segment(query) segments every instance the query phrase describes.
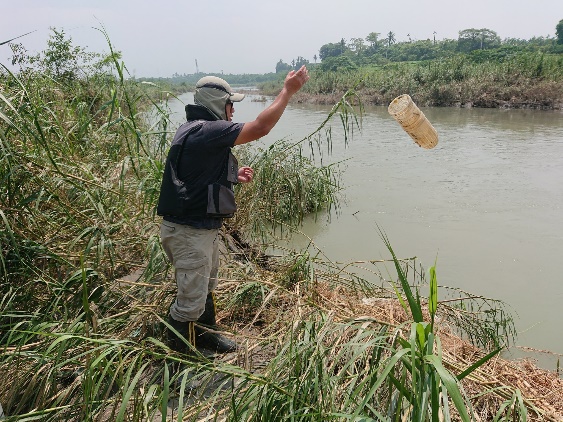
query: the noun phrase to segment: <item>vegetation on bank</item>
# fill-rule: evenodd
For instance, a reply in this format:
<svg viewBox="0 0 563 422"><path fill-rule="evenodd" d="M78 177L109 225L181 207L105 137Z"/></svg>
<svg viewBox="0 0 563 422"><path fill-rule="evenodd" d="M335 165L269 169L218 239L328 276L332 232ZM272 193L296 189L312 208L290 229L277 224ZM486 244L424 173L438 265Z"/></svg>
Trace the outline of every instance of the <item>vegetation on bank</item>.
<svg viewBox="0 0 563 422"><path fill-rule="evenodd" d="M353 89L357 94L359 99L366 104L387 105L398 95L408 93L417 104L429 106L442 106L508 108L563 109L563 54L550 54L539 52L521 52L498 59L491 53L490 58L461 54L439 59L414 62L400 62L349 68L341 68L331 71L324 70L322 66L312 67L311 78L298 100L303 102L332 103L347 91ZM281 82L275 81L259 85L264 94L274 95L279 91Z"/></svg>
<svg viewBox="0 0 563 422"><path fill-rule="evenodd" d="M372 32L364 38L353 38L323 45L312 63L301 55L287 63L280 59L275 68L276 72L263 75L217 75L225 78L232 84L241 86L258 85L264 95L275 95L281 89L283 78L288 71L307 65L311 72L311 79L299 101L333 104L347 91L353 88L364 103L386 105L399 94L409 93L417 104L432 106L461 106L465 107L559 109L563 108L563 19L555 27L556 37L534 37L528 40L512 38L501 39L495 31L485 28L460 30L458 39L434 39L398 41L392 31L382 37L380 33ZM165 80L172 85L190 90L202 74L175 75Z"/></svg>
<svg viewBox="0 0 563 422"><path fill-rule="evenodd" d="M311 78L296 100L302 102L333 104L349 90L353 90L364 104L387 105L398 95L408 93L418 105L431 106L502 108L563 109L563 54L553 54L537 51L520 51L507 55L489 50L486 54L457 54L433 60L391 62L359 66L345 66L327 70L321 65L309 65ZM277 95L283 84L283 75L269 74L262 79L250 74L246 86L256 84L263 95ZM183 80L179 86L167 79L167 83L176 90L192 90L200 75L191 75L191 84ZM238 79L233 75L218 75L233 81Z"/></svg>
<svg viewBox="0 0 563 422"><path fill-rule="evenodd" d="M155 211L165 155L175 128L168 127L165 92L155 85L127 79L125 67L111 47L107 58L84 56L56 32L47 51L37 58L21 56L19 73L0 70L0 350L0 402L9 420L97 420L136 421L159 420L302 420L492 420L558 420L563 413L563 384L556 374L528 366L526 375L498 358L498 352L513 339L514 326L502 303L438 286L435 266L427 275L414 258L398 259L382 229L381 236L390 253L387 260L342 265L331 262L313 247L305 251L289 251L281 258L266 257L259 246L245 247L245 239L271 239L270 226L295 231L305 214L338 204L338 167L318 165L308 153L310 142L331 142L328 126L332 117L353 126L353 92L338 99L324 124L304 140L279 142L263 152L249 148L238 152L258 169L255 184L240 186L237 195L243 207L223 232L228 255L221 269L220 298L222 324L237 338L242 351L213 360L186 358L171 351L163 341L164 318L175 288L172 272L159 243Z"/></svg>
<svg viewBox="0 0 563 422"><path fill-rule="evenodd" d="M433 39L420 40L396 41L396 36L392 31L382 37L378 32L369 33L365 39L357 38L323 45L319 52L320 64L313 67L315 71L302 101L329 102L354 86L363 102L379 105L387 105L398 95L409 93L416 103L431 106L457 106L472 107L558 109L563 108L563 20L554 26L556 37L534 37L528 40L509 38L502 40L495 31L486 28L480 29L473 28L461 30L457 39L437 40L435 32ZM275 86L269 85L269 92L276 92Z"/></svg>
<svg viewBox="0 0 563 422"><path fill-rule="evenodd" d="M261 84L278 80L280 76L274 73L258 74L234 74L212 73L195 73L193 74L175 74L170 77L151 78L151 77L138 78L138 82L152 82L173 92L180 93L193 91L198 80L204 76L209 75L220 77L228 81L231 86L240 88L251 87L255 87Z"/></svg>

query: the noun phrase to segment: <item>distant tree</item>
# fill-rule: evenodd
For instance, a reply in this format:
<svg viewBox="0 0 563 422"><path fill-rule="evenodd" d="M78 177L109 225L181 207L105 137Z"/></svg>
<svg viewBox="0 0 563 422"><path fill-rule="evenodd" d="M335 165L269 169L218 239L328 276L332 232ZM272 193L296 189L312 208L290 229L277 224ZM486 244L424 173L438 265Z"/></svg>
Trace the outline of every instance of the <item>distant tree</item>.
<svg viewBox="0 0 563 422"><path fill-rule="evenodd" d="M365 39L368 43L369 41L370 47L372 47L373 48L377 46L379 42L378 39L380 33L374 32L372 32L368 34Z"/></svg>
<svg viewBox="0 0 563 422"><path fill-rule="evenodd" d="M340 54L345 54L343 53L347 50L346 43L346 42L344 38L342 38L340 42Z"/></svg>
<svg viewBox="0 0 563 422"><path fill-rule="evenodd" d="M316 53L313 57L313 58L316 64L317 62L317 56Z"/></svg>
<svg viewBox="0 0 563 422"><path fill-rule="evenodd" d="M322 46L319 51L319 57L323 62L326 58L331 57L336 57L342 55L343 53L342 47L340 43L329 43Z"/></svg>
<svg viewBox="0 0 563 422"><path fill-rule="evenodd" d="M298 58L292 62L294 71L295 70L298 70L301 66L309 64L309 61L304 58L300 56L298 56Z"/></svg>
<svg viewBox="0 0 563 422"><path fill-rule="evenodd" d="M466 29L459 32L458 43L459 50L463 52L470 52L479 49L489 49L499 47L501 42L500 38L495 31L486 28L480 29L469 28L471 29Z"/></svg>
<svg viewBox="0 0 563 422"><path fill-rule="evenodd" d="M526 41L528 45L540 47L541 46L548 46L552 44L553 40L553 38L540 36L538 37L535 36Z"/></svg>
<svg viewBox="0 0 563 422"><path fill-rule="evenodd" d="M357 65L347 56L337 56L335 57L329 57L323 60L321 67L322 71L347 71L357 69Z"/></svg>
<svg viewBox="0 0 563 422"><path fill-rule="evenodd" d="M559 22L556 26L556 34L557 44L563 44L563 19L559 21Z"/></svg>
<svg viewBox="0 0 563 422"><path fill-rule="evenodd" d="M292 66L291 65L284 62L283 61L281 58L276 65L276 73L284 73L289 72L292 68Z"/></svg>
<svg viewBox="0 0 563 422"><path fill-rule="evenodd" d="M43 73L63 84L71 82L87 75L107 74L112 70L114 62L121 59L121 52L117 51L104 55L87 51L83 48L73 45L71 38L66 36L65 31L50 27L51 33L47 42L47 48L42 52L31 56L22 44L9 43L12 50L12 65L18 65L21 72L35 71Z"/></svg>
<svg viewBox="0 0 563 422"><path fill-rule="evenodd" d="M79 66L80 57L86 54L82 48L73 46L71 37L66 38L64 31L51 28L52 32L47 43L47 48L45 51L44 64L48 71L56 78L72 79Z"/></svg>
<svg viewBox="0 0 563 422"><path fill-rule="evenodd" d="M392 49L392 56L389 58L393 61L413 61L428 60L436 58L438 54L438 49L429 38L428 40L424 40L399 43Z"/></svg>
<svg viewBox="0 0 563 422"><path fill-rule="evenodd" d="M351 51L354 51L357 55L361 55L364 51L366 47L364 43L364 39L360 38L351 38L348 46Z"/></svg>
<svg viewBox="0 0 563 422"><path fill-rule="evenodd" d="M387 35L386 40L387 44L387 48L385 51L385 56L387 59L388 55L390 46L396 41L395 36L395 35L391 30Z"/></svg>
<svg viewBox="0 0 563 422"><path fill-rule="evenodd" d="M388 47L389 47L394 43L396 42L395 35L391 30L387 35L387 37L386 39Z"/></svg>
<svg viewBox="0 0 563 422"><path fill-rule="evenodd" d="M526 46L528 43L528 41L524 39L514 38L512 38L508 37L510 38L505 38L502 42L503 45L508 46Z"/></svg>
<svg viewBox="0 0 563 422"><path fill-rule="evenodd" d="M368 54L374 54L378 52L382 46L384 41L379 39L380 33L374 32L372 32L367 35L365 39L369 44L368 48L367 49Z"/></svg>
<svg viewBox="0 0 563 422"><path fill-rule="evenodd" d="M458 49L458 41L455 39L443 39L443 40L437 43L436 45L440 55L445 56L449 56L455 54L455 53Z"/></svg>

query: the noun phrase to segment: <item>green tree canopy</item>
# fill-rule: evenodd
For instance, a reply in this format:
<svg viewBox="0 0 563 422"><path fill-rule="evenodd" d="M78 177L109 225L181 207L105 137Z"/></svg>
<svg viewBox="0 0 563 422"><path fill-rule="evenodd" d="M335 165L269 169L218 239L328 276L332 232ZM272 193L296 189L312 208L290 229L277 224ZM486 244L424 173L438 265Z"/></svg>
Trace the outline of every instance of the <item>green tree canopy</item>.
<svg viewBox="0 0 563 422"><path fill-rule="evenodd" d="M321 47L319 51L319 57L323 62L326 58L331 57L336 57L342 55L344 52L345 46L343 47L340 41L339 43L329 43L322 46Z"/></svg>
<svg viewBox="0 0 563 422"><path fill-rule="evenodd" d="M351 38L348 47L351 51L355 52L357 55L361 55L363 51L364 51L366 47L364 43L364 39L360 38Z"/></svg>
<svg viewBox="0 0 563 422"><path fill-rule="evenodd" d="M347 56L339 56L337 57L329 57L323 60L321 67L322 71L345 71L357 69L358 66Z"/></svg>
<svg viewBox="0 0 563 422"><path fill-rule="evenodd" d="M366 36L365 41L369 43L368 47L367 48L367 53L370 54L375 54L382 46L384 41L380 39L379 40L380 33L375 32L371 32Z"/></svg>
<svg viewBox="0 0 563 422"><path fill-rule="evenodd" d="M309 61L302 57L303 56L298 56L294 64L294 70L297 70L302 67L301 66L309 64Z"/></svg>
<svg viewBox="0 0 563 422"><path fill-rule="evenodd" d="M388 47L390 47L396 40L395 35L391 30L387 35L386 39Z"/></svg>
<svg viewBox="0 0 563 422"><path fill-rule="evenodd" d="M557 44L559 44L563 45L563 19L559 21L559 22L556 26L556 32Z"/></svg>
<svg viewBox="0 0 563 422"><path fill-rule="evenodd" d="M51 33L47 42L47 48L42 52L34 55L30 55L22 44L10 44L13 53L12 60L12 65L18 65L21 72L30 71L34 70L48 75L59 82L68 82L82 77L90 72L95 73L103 73L110 72L113 67L115 60L121 59L121 52L115 50L109 54L104 54L88 52L84 48L73 45L71 37L67 37L64 30L51 27Z"/></svg>
<svg viewBox="0 0 563 422"><path fill-rule="evenodd" d="M45 51L44 64L48 71L56 78L70 79L74 77L76 72L79 67L79 61L84 59L87 54L82 48L73 46L71 37L66 38L64 31L51 28L52 33L47 43L47 48Z"/></svg>
<svg viewBox="0 0 563 422"><path fill-rule="evenodd" d="M458 49L462 52L470 52L479 49L489 49L499 47L501 44L501 39L495 31L485 28L479 29L469 28L471 29L466 29L459 32L458 43Z"/></svg>
<svg viewBox="0 0 563 422"><path fill-rule="evenodd" d="M376 47L379 43L378 36L379 38L380 33L375 32L371 32L366 36L365 40L369 43L372 48Z"/></svg>
<svg viewBox="0 0 563 422"><path fill-rule="evenodd" d="M276 73L282 73L289 72L292 68L292 66L291 65L284 62L283 61L281 58L276 65Z"/></svg>

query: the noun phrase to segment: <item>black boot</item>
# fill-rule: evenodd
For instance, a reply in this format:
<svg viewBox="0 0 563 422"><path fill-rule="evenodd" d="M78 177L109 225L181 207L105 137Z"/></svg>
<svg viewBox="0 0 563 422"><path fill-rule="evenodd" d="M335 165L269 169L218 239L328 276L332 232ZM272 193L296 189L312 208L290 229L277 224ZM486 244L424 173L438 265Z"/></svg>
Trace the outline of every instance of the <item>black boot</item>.
<svg viewBox="0 0 563 422"><path fill-rule="evenodd" d="M237 348L237 344L233 341L219 334L206 330L208 329L216 331L219 330L216 321L216 313L213 293L208 293L204 312L198 320L195 326L195 331L196 335L195 340L197 347L207 349L219 353L235 352Z"/></svg>
<svg viewBox="0 0 563 422"><path fill-rule="evenodd" d="M183 338L180 337L168 327L166 331L167 333L168 346L175 351L186 354L193 354L193 350L189 347L188 343L195 347L195 325L193 321L178 321L174 319L169 315L167 321L169 325L175 329Z"/></svg>

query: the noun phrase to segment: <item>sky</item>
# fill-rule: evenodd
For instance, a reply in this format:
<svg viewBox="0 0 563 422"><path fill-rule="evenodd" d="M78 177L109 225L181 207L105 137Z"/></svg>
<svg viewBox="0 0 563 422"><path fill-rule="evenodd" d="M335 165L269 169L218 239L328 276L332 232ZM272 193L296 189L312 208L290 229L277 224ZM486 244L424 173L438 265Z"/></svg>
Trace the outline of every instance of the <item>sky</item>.
<svg viewBox="0 0 563 422"><path fill-rule="evenodd" d="M323 44L365 37L372 32L379 32L383 39L391 30L399 41L432 39L436 31L436 39L456 39L460 30L471 28L486 28L496 31L501 38L555 37L555 26L563 17L563 0L516 1L512 0L433 1L423 0L382 1L372 0L295 0L275 1L265 0L161 1L131 0L0 0L0 43L31 31L35 31L13 42L22 43L31 54L45 50L51 26L63 31L72 38L73 44L94 52L104 53L110 51L106 39L100 29L105 28L114 49L120 52L131 77L169 77L176 73L180 74L196 72L234 74L274 72L276 64L280 59L287 63L300 56L312 62ZM10 65L11 50L8 44L0 45L0 63Z"/></svg>

